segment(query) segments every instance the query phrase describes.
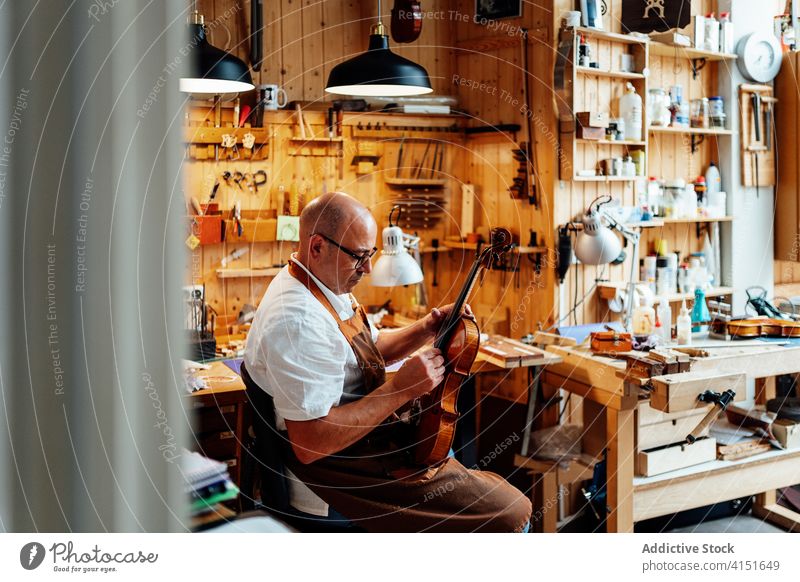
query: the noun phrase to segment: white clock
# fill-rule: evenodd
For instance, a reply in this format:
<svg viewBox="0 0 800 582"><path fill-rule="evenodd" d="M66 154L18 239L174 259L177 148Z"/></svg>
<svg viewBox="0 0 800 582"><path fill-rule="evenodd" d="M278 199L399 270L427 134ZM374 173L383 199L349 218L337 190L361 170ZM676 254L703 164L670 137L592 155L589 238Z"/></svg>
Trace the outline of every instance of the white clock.
<svg viewBox="0 0 800 582"><path fill-rule="evenodd" d="M779 42L773 35L754 32L743 37L737 44L738 66L743 75L752 81L763 83L773 80L779 72L782 59L782 50Z"/></svg>

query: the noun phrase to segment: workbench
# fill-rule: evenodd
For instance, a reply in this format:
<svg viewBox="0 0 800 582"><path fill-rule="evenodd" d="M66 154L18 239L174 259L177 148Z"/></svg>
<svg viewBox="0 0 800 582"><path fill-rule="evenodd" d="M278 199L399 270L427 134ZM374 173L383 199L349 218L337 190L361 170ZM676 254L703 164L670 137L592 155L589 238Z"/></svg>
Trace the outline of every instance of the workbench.
<svg viewBox="0 0 800 582"><path fill-rule="evenodd" d="M605 427L605 442L601 445L607 449L607 532L632 532L635 522L750 495L757 495L753 511L756 515L790 529L800 529L800 514L776 504L775 489L800 483L800 450L774 450L736 461L712 461L651 477L635 477L634 470L636 452L634 430L636 409L640 397L625 381L625 362L596 356L584 347L548 346L547 350L563 359L560 363L548 365L543 374L543 389L546 397L563 390L582 397L584 405L599 411L597 418ZM708 357L692 358L691 371L746 374L746 378L756 380L755 403L760 404L775 396L775 375L800 373L800 345L780 346L764 342L763 347L697 338L694 344L702 344L708 353Z"/></svg>
<svg viewBox="0 0 800 582"><path fill-rule="evenodd" d="M244 383L240 376L222 361L210 362L209 369L200 371L197 375L205 379L209 387L189 394L190 406L195 414L195 427L191 449L200 452L206 456L226 463L232 480L241 489L247 486L242 480L243 447L247 440L245 431L248 425L250 408Z"/></svg>

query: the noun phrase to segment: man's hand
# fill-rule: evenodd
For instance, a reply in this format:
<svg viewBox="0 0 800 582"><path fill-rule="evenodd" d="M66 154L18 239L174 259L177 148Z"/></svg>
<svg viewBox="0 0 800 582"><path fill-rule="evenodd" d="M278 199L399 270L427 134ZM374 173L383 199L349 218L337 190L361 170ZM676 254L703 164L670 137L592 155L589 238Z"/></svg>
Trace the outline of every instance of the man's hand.
<svg viewBox="0 0 800 582"><path fill-rule="evenodd" d="M426 331L431 337L435 337L437 335L442 324L446 318L453 310L454 304L450 304L439 308L435 308L426 316L425 327ZM463 314L474 320L474 315L469 305L465 304Z"/></svg>
<svg viewBox="0 0 800 582"><path fill-rule="evenodd" d="M401 392L411 400L428 393L436 387L443 379L445 370L443 357L437 348L429 348L409 358L400 368L392 380L398 393Z"/></svg>

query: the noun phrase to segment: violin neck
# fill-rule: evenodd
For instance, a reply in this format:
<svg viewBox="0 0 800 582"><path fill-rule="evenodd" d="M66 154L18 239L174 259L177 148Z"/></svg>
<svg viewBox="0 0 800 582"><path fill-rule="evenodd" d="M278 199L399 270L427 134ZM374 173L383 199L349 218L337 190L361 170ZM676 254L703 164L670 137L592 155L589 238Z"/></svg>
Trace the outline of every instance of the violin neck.
<svg viewBox="0 0 800 582"><path fill-rule="evenodd" d="M449 341L456 324L461 318L463 309L471 294L478 276L482 267L482 262L479 260L475 260L461 290L458 297L454 303L453 308L442 325L439 334L434 343L434 347L441 350Z"/></svg>

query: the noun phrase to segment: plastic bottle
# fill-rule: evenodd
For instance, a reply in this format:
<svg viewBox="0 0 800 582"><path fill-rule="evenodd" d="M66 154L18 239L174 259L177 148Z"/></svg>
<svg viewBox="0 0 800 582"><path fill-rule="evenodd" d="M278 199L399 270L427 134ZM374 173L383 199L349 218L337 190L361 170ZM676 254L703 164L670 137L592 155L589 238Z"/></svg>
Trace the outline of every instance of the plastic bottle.
<svg viewBox="0 0 800 582"><path fill-rule="evenodd" d="M734 53L734 37L733 24L730 19L730 15L727 11L720 14L720 51L726 53Z"/></svg>
<svg viewBox="0 0 800 582"><path fill-rule="evenodd" d="M636 168L632 156L629 155L624 158L623 165L623 175L627 177L636 177Z"/></svg>
<svg viewBox="0 0 800 582"><path fill-rule="evenodd" d="M657 319L660 324L660 328L661 336L666 344L672 342L671 332L672 312L667 298L662 296L662 297L657 298L658 305L657 312Z"/></svg>
<svg viewBox="0 0 800 582"><path fill-rule="evenodd" d="M717 194L721 191L721 179L719 170L714 161L711 161L705 173L706 193L707 198L712 198L717 199L713 196Z"/></svg>
<svg viewBox="0 0 800 582"><path fill-rule="evenodd" d="M684 191L681 201L681 216L679 217L692 219L697 217L698 211L698 202L694 184L687 184Z"/></svg>
<svg viewBox="0 0 800 582"><path fill-rule="evenodd" d="M702 288L698 286L695 289L695 300L691 315L692 327L692 332L700 332L707 331L707 324L703 325L704 322L708 322L710 319L710 314L707 307L705 299L705 294Z"/></svg>
<svg viewBox="0 0 800 582"><path fill-rule="evenodd" d="M681 310L676 322L676 337L678 345L691 345L692 341L691 328L692 322L684 299L682 303Z"/></svg>
<svg viewBox="0 0 800 582"><path fill-rule="evenodd" d="M637 94L633 85L629 81L626 85L626 93L620 98L619 107L620 117L624 118L626 140L633 141L642 141L642 98Z"/></svg>
<svg viewBox="0 0 800 582"><path fill-rule="evenodd" d="M705 38L704 49L708 51L719 52L720 48L720 27L719 23L715 18L713 12L706 15L705 24Z"/></svg>
<svg viewBox="0 0 800 582"><path fill-rule="evenodd" d="M637 336L647 336L653 333L655 322L655 310L649 304L649 300L639 298L636 306L633 312L632 321L632 333Z"/></svg>

